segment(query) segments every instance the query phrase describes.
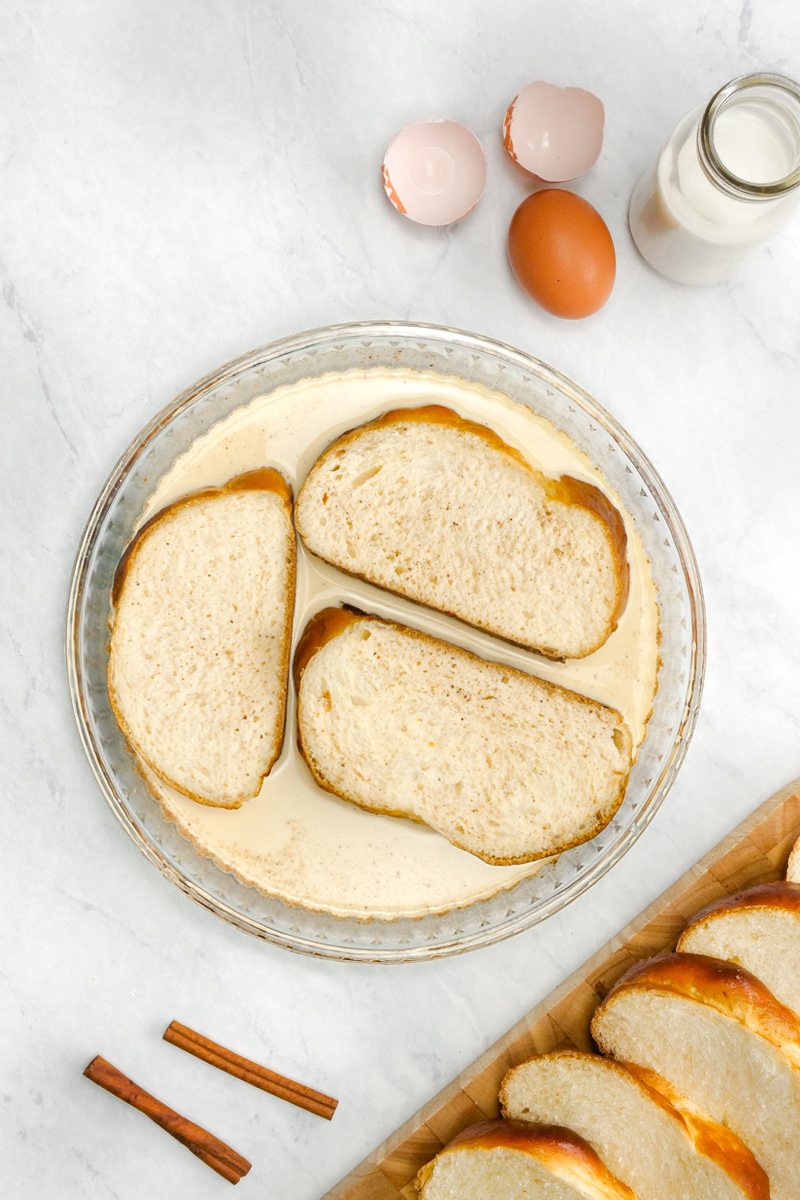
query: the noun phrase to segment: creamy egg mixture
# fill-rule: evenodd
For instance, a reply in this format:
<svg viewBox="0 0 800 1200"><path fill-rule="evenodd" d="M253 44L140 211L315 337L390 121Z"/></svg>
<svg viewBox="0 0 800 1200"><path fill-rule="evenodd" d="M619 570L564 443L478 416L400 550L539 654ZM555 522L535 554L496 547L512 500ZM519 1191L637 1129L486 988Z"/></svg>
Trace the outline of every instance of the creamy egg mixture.
<svg viewBox="0 0 800 1200"><path fill-rule="evenodd" d="M256 399L231 414L194 442L160 481L141 517L143 522L173 500L201 487L223 484L236 475L265 465L278 468L296 493L317 457L337 435L395 407L441 404L490 427L549 477L567 474L601 486L623 512L627 530L631 593L618 627L602 648L583 660L555 663L350 577L312 557L299 545L293 646L313 613L326 606L345 602L439 636L487 658L526 670L610 705L622 713L638 746L643 740L656 689L658 665L658 605L649 565L633 523L602 475L564 434L524 405L475 383L431 373L373 368L303 380ZM195 802L168 788L142 765L141 772L166 813L198 850L247 884L291 904L343 917L395 919L444 912L486 899L536 873L542 863L495 868L458 849L427 827L408 820L370 814L317 788L296 746L294 694L289 695L284 751L258 796L237 810L215 809Z"/></svg>

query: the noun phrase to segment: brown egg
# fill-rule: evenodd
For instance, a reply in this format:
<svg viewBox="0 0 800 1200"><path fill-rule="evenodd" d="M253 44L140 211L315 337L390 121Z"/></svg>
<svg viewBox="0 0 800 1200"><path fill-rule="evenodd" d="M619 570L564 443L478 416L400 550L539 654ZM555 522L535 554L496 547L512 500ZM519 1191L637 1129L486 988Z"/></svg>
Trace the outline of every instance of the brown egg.
<svg viewBox="0 0 800 1200"><path fill-rule="evenodd" d="M614 246L608 229L598 212L582 197L563 189L546 189L528 196L517 209L510 224L508 239L508 253L512 269L520 285L548 312L566 319L583 318L597 311L608 299L614 284L616 264Z"/></svg>

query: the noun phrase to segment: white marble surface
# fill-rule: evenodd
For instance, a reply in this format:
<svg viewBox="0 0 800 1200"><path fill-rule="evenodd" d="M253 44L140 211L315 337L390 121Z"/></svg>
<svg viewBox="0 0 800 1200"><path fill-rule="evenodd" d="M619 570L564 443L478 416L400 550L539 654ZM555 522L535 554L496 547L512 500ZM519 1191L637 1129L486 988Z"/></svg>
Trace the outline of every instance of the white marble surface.
<svg viewBox="0 0 800 1200"><path fill-rule="evenodd" d="M173 3L32 0L2 4L0 225L3 509L2 776L3 913L0 988L0 1195L71 1198L214 1197L228 1186L172 1140L80 1076L97 1051L246 1154L255 1164L238 1195L314 1200L765 798L800 772L800 470L800 219L730 285L692 291L659 278L637 256L625 227L626 198L675 120L735 74L768 67L800 78L800 8L790 0L672 0L671 4L453 0L326 3L321 0L177 0ZM683 513L698 555L708 605L709 661L705 698L694 742L670 798L633 851L609 876L555 920L489 950L435 963L393 967L340 965L297 957L239 934L190 902L157 874L114 823L85 762L68 706L63 663L63 614L74 551L93 500L119 453L159 406L208 370L257 345L312 326L370 317L411 318L473 329L522 346L573 377L613 411L653 458ZM601 161L574 187L604 214L618 247L618 281L607 308L587 322L563 323L542 313L517 289L504 259L505 227L525 188L506 163L497 136L504 108L519 86L537 77L591 88L606 102L607 130ZM485 141L491 175L483 203L462 225L442 232L415 227L391 210L380 187L380 155L394 132L411 118L445 114L464 121ZM218 1074L158 1040L173 1016L342 1099L331 1126Z"/></svg>

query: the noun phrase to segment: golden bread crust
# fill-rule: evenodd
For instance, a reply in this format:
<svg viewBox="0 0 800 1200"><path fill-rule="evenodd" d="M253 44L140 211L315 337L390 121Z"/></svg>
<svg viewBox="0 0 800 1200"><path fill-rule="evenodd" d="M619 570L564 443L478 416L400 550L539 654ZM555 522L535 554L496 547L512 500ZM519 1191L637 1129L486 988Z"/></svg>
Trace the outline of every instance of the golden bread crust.
<svg viewBox="0 0 800 1200"><path fill-rule="evenodd" d="M742 967L731 962L702 955L676 952L655 957L635 965L616 983L598 1009L592 1022L592 1033L602 1050L603 1046L599 1031L600 1014L614 1004L614 1000L623 990L640 989L670 992L714 1008L723 1015L738 1021L753 1033L764 1038L781 1051L793 1067L800 1069L800 1018L777 1000L761 981Z"/></svg>
<svg viewBox="0 0 800 1200"><path fill-rule="evenodd" d="M699 1153L716 1162L739 1186L753 1200L771 1200L768 1176L744 1142L729 1128L714 1120L680 1093L671 1083L655 1072L635 1064L627 1062L621 1064L653 1091L668 1101L681 1117Z"/></svg>
<svg viewBox="0 0 800 1200"><path fill-rule="evenodd" d="M687 926L684 933L720 913L758 909L776 909L800 913L800 884L782 880L757 885L714 902L701 909L692 919Z"/></svg>
<svg viewBox="0 0 800 1200"><path fill-rule="evenodd" d="M300 679L305 668L315 653L353 624L362 620L377 620L381 618L370 616L351 606L330 606L320 611L310 619L302 633L295 651L293 662L294 687L299 688Z"/></svg>
<svg viewBox="0 0 800 1200"><path fill-rule="evenodd" d="M506 1074L500 1089L499 1097L502 1111L506 1116L506 1085L516 1072L525 1067L526 1063L536 1059L572 1059L604 1064L602 1069L615 1072L627 1081L646 1091L648 1096L673 1117L680 1116L664 1094L633 1074L621 1063L585 1051L566 1049L552 1051L544 1055L536 1055L513 1068Z"/></svg>
<svg viewBox="0 0 800 1200"><path fill-rule="evenodd" d="M122 596L126 580L138 554L151 533L173 521L184 507L200 504L232 492L254 490L273 492L280 497L287 511L286 555L288 582L286 610L288 615L281 646L280 689L283 698L280 719L281 732L272 755L260 778L257 789L249 794L234 797L229 803L219 804L193 792L167 775L139 745L122 713L115 694L112 650L113 640L113 622L109 642L109 662L107 672L107 685L110 704L118 725L132 751L167 786L195 801L206 806L236 809L257 794L282 750L285 734L286 701L288 688L296 581L296 543L292 518L293 497L291 488L278 471L272 468L261 468L236 476L220 487L203 488L187 495L168 505L142 525L123 552L115 572L112 588L112 608L116 609Z"/></svg>
<svg viewBox="0 0 800 1200"><path fill-rule="evenodd" d="M209 487L196 490L167 505L143 524L125 548L116 569L112 587L112 605L116 606L130 566L146 535L159 525L174 517L179 509L231 492L250 490L260 490L273 492L281 498L291 517L293 500L291 487L277 470L270 468L260 468L236 476L220 487ZM296 559L296 547L292 536L292 558Z"/></svg>
<svg viewBox="0 0 800 1200"><path fill-rule="evenodd" d="M355 609L333 607L322 610L313 617L301 635L295 654L293 672L298 703L303 673L313 655L356 623L365 621L376 622L393 628L417 640L445 647L450 654L472 660L480 657L470 652L433 636L384 618ZM538 854L509 857L496 857L470 848L451 837L452 844L491 865L503 866L518 865L559 854L591 839L603 830L613 818L623 800L628 779L626 774L620 781L616 793L590 831ZM323 789L369 812L414 820L418 823L424 823L418 816L405 810L391 810L369 806L361 799L344 791L331 782L304 742L302 724L298 718L297 729L298 747L316 782ZM533 678L544 690L554 693L565 693L590 708L609 708L596 701L503 664L503 674ZM619 729L630 739L630 735L620 716Z"/></svg>
<svg viewBox="0 0 800 1200"><path fill-rule="evenodd" d="M606 494L593 484L568 476L552 479L537 471L518 450L508 444L490 428L462 417L453 410L441 405L429 405L416 408L402 408L394 409L341 435L326 448L311 468L307 480L333 456L339 455L363 434L371 430L410 423L444 426L479 437L493 449L536 478L543 488L548 502L569 507L580 507L592 513L602 526L613 560L617 584L617 598L605 629L596 643L576 657L585 657L599 648L615 630L627 603L630 584L630 570L627 555L627 534L623 518ZM391 592L434 607L401 587L392 587L363 573L352 571L340 563L333 564L354 578L358 578ZM505 638L509 642L533 649L544 656L558 660L561 656L547 648L537 647ZM435 609L460 620L459 614L447 608ZM495 636L503 636L490 626L474 625L478 628L485 628ZM297 525L300 536L305 540L301 516ZM298 506L302 501L303 484L298 495Z"/></svg>
<svg viewBox="0 0 800 1200"><path fill-rule="evenodd" d="M509 1149L530 1155L564 1181L570 1183L600 1200L636 1200L634 1193L610 1172L590 1145L576 1134L559 1126L533 1126L523 1122L499 1119L481 1122L468 1128L454 1138L437 1157L422 1168L413 1182L420 1196L424 1200L424 1185L433 1173L437 1161L446 1155L466 1151L494 1150L498 1148Z"/></svg>
<svg viewBox="0 0 800 1200"><path fill-rule="evenodd" d="M644 1092L648 1098L682 1126L698 1153L714 1161L741 1189L750 1200L769 1200L770 1194L768 1177L744 1142L730 1130L714 1121L705 1113L683 1097L671 1084L653 1071L582 1051L572 1050L556 1050L538 1058L565 1058L602 1063L603 1069L613 1072ZM503 1113L506 1114L506 1085L515 1072L524 1068L524 1062L507 1073L500 1088L500 1100Z"/></svg>

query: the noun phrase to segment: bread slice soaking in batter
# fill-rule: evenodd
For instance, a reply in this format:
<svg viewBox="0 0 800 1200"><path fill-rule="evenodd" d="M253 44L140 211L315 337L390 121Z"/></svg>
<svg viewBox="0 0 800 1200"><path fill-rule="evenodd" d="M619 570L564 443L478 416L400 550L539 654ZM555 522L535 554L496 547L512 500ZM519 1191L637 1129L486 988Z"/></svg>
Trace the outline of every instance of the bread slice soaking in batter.
<svg viewBox="0 0 800 1200"><path fill-rule="evenodd" d="M615 629L628 597L627 539L623 519L608 497L597 486L571 477L547 478L489 428L463 418L444 406L395 410L342 436L329 447L312 468L297 498L296 526L308 549L342 570L555 659L582 658L599 648Z"/></svg>
<svg viewBox="0 0 800 1200"><path fill-rule="evenodd" d="M255 796L282 749L295 587L296 559L291 490L277 470L261 469L234 478L223 487L196 492L163 509L137 533L119 564L114 587L115 611L109 647L108 688L112 708L125 737L142 760L168 785L203 804L232 808Z"/></svg>
<svg viewBox="0 0 800 1200"><path fill-rule="evenodd" d="M607 825L621 803L632 761L632 738L618 711L515 669L483 659L433 637L380 618L344 609L326 609L313 618L302 635L295 657L299 746L319 785L370 811L423 821L459 847L494 865L524 863L559 853L594 836Z"/></svg>

